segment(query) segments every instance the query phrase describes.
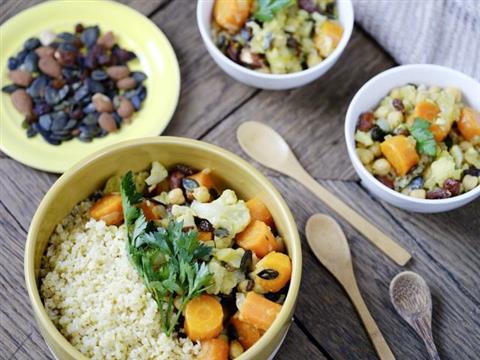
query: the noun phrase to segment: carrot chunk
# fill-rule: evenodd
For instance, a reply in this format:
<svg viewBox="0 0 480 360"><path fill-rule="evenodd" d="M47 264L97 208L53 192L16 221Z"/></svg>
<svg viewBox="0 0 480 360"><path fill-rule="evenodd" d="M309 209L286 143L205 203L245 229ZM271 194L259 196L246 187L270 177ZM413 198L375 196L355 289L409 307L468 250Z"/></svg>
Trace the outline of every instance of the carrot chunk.
<svg viewBox="0 0 480 360"><path fill-rule="evenodd" d="M457 124L458 127L462 135L466 140L470 140L476 136L480 136L480 113L469 107L465 107L462 111L461 116Z"/></svg>
<svg viewBox="0 0 480 360"><path fill-rule="evenodd" d="M413 143L406 137L402 135L399 135L388 138L380 144L380 148L383 154L393 167L398 175L403 176L407 174L409 170L419 162L419 156Z"/></svg>
<svg viewBox="0 0 480 360"><path fill-rule="evenodd" d="M246 206L248 207L252 220L256 220L263 221L264 223L272 228L274 225L273 217L272 216L268 209L263 202L256 198L252 198L246 202Z"/></svg>
<svg viewBox="0 0 480 360"><path fill-rule="evenodd" d="M160 218L154 211L154 209L155 205L149 201L147 200L141 203L140 207L142 210L145 217L148 221L155 220Z"/></svg>
<svg viewBox="0 0 480 360"><path fill-rule="evenodd" d="M280 311L282 307L281 305L271 301L260 295L254 292L248 292L244 302L239 310L240 314L239 316L240 320L244 321L252 325L261 330L267 331Z"/></svg>
<svg viewBox="0 0 480 360"><path fill-rule="evenodd" d="M123 217L122 202L121 195L117 194L109 194L104 196L96 202L90 210L90 214L94 219L98 221L103 220L108 225L119 225L123 223Z"/></svg>
<svg viewBox="0 0 480 360"><path fill-rule="evenodd" d="M291 261L288 255L278 252L271 252L258 262L255 267L256 272L255 281L257 283L264 289L270 292L276 292L282 289L287 283L291 277L292 268ZM263 270L269 270L267 269L273 270L276 275L275 277L269 276L259 276Z"/></svg>
<svg viewBox="0 0 480 360"><path fill-rule="evenodd" d="M197 237L199 241L204 241L202 242L213 240L213 234L212 232L204 231L199 231Z"/></svg>
<svg viewBox="0 0 480 360"><path fill-rule="evenodd" d="M342 26L338 23L333 21L329 21L327 20L321 25L320 29L320 33L331 38L333 42L333 47L336 48L341 39L343 34L343 30Z"/></svg>
<svg viewBox="0 0 480 360"><path fill-rule="evenodd" d="M447 124L439 125L434 123L437 117L440 112L440 108L435 103L428 101L420 101L416 106L414 112L414 118L418 117L428 121L432 123L430 130L433 134L436 141L439 142L443 141L447 136L451 129L452 124Z"/></svg>
<svg viewBox="0 0 480 360"><path fill-rule="evenodd" d="M216 0L215 5L213 11L213 16L215 20L218 25L232 33L234 33L241 29L246 22L250 13L251 3L252 5L252 0Z"/></svg>
<svg viewBox="0 0 480 360"><path fill-rule="evenodd" d="M221 304L215 297L204 294L190 301L185 308L185 331L188 337L193 341L211 339L216 337L222 332L223 312Z"/></svg>
<svg viewBox="0 0 480 360"><path fill-rule="evenodd" d="M195 180L200 186L204 186L209 190L215 187L215 182L211 174L211 170L207 168L208 169L204 169L201 171L188 177L189 178Z"/></svg>
<svg viewBox="0 0 480 360"><path fill-rule="evenodd" d="M253 220L247 227L247 228L236 236L236 243L241 247L247 250L251 250L255 253L258 258L262 258L270 252L276 250L277 244L275 239L269 226L267 226L263 221Z"/></svg>
<svg viewBox="0 0 480 360"><path fill-rule="evenodd" d="M240 320L238 312L231 318L231 322L235 329L238 335L238 340L245 349L247 349L254 345L258 341L262 335L261 331L252 325L244 321Z"/></svg>
<svg viewBox="0 0 480 360"><path fill-rule="evenodd" d="M214 339L205 340L201 342L201 350L196 360L228 360L229 349L229 345L227 340L220 338L212 338Z"/></svg>

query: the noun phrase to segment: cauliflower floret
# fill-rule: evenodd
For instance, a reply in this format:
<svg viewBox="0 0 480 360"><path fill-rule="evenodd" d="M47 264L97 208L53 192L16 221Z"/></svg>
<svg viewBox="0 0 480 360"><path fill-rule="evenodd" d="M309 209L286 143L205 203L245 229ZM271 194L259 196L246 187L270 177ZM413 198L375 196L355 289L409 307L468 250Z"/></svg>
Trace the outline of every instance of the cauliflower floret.
<svg viewBox="0 0 480 360"><path fill-rule="evenodd" d="M245 250L241 248L235 249L230 248L227 248L223 249L215 249L213 254L216 259L224 262L237 269L240 268L241 263Z"/></svg>
<svg viewBox="0 0 480 360"><path fill-rule="evenodd" d="M234 288L242 281L246 279L244 273L239 270L229 271L224 267L217 260L213 259L208 265L208 268L211 274L213 274L213 284L207 289L207 293L212 294L216 294L220 293L225 294L230 294L233 288Z"/></svg>
<svg viewBox="0 0 480 360"><path fill-rule="evenodd" d="M155 161L153 162L152 163L152 169L151 167L150 175L145 179L145 183L149 186L155 185L166 179L168 175L168 171L167 170L163 165L156 161Z"/></svg>
<svg viewBox="0 0 480 360"><path fill-rule="evenodd" d="M431 164L429 173L425 182L425 187L431 189L437 186L442 187L446 179L452 178L453 179L459 180L461 176L462 170L455 168L455 160L447 151L443 151L438 159Z"/></svg>
<svg viewBox="0 0 480 360"><path fill-rule="evenodd" d="M196 228L195 222L194 219L195 213L191 208L187 206L177 205L173 205L171 211L172 214L176 221L183 221L183 226L186 227L191 227Z"/></svg>
<svg viewBox="0 0 480 360"><path fill-rule="evenodd" d="M201 203L195 200L191 203L191 208L196 216L207 220L216 228L223 228L227 230L231 236L243 231L250 222L250 213L244 201L242 200L238 200L234 191L230 190L225 190L219 198L209 203Z"/></svg>

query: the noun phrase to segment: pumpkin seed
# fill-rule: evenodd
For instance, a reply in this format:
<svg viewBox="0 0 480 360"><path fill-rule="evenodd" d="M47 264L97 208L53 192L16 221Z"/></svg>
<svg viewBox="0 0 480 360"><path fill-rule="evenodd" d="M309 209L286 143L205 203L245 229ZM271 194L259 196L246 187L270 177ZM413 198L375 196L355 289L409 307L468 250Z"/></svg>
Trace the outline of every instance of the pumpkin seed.
<svg viewBox="0 0 480 360"><path fill-rule="evenodd" d="M218 228L214 230L214 236L220 238L225 238L229 236L229 231L227 229L223 228Z"/></svg>
<svg viewBox="0 0 480 360"><path fill-rule="evenodd" d="M264 269L258 273L256 275L265 280L271 280L275 279L279 276L279 272L273 269Z"/></svg>
<svg viewBox="0 0 480 360"><path fill-rule="evenodd" d="M196 225L201 231L206 232L211 232L215 230L212 224L206 219L195 217L194 220Z"/></svg>
<svg viewBox="0 0 480 360"><path fill-rule="evenodd" d="M241 260L240 269L243 272L247 272L251 268L253 259L252 251L250 250L246 250Z"/></svg>
<svg viewBox="0 0 480 360"><path fill-rule="evenodd" d="M182 185L186 191L193 191L194 189L199 187L199 183L196 180L188 178L183 178L182 181Z"/></svg>

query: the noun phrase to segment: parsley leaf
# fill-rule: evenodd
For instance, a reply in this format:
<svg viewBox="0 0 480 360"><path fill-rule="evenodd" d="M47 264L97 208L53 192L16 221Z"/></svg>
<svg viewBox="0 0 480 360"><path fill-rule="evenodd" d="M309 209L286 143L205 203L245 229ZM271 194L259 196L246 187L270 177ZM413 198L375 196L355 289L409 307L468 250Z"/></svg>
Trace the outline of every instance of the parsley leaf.
<svg viewBox="0 0 480 360"><path fill-rule="evenodd" d="M294 0L258 0L258 7L254 15L257 20L264 22L271 21L276 13L281 9L294 3Z"/></svg>
<svg viewBox="0 0 480 360"><path fill-rule="evenodd" d="M417 117L414 122L410 130L411 135L414 137L417 143L416 147L419 152L425 154L432 156L436 156L437 146L433 134L430 130L431 123L428 121Z"/></svg>
<svg viewBox="0 0 480 360"><path fill-rule="evenodd" d="M127 250L131 261L142 278L145 285L157 303L159 309L162 329L169 337L175 330L182 312L189 301L205 292L212 283L212 275L209 271L206 263L211 253L211 247L206 246L199 242L197 233L193 231L183 232L183 222L170 221L167 229L159 227L155 228L153 222L147 221L143 213L136 205L142 201L142 195L136 192L132 172L128 172L122 179L121 184L122 203L127 233Z"/></svg>

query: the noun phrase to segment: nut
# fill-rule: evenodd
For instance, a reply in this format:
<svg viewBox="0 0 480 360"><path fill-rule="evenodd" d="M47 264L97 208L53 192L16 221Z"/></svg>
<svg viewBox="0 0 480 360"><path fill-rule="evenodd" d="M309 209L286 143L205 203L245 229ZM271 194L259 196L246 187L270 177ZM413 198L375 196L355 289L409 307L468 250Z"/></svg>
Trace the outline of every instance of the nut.
<svg viewBox="0 0 480 360"><path fill-rule="evenodd" d="M120 104L117 110L118 115L124 119L128 119L134 112L134 108L130 101L126 98L122 97L120 101Z"/></svg>
<svg viewBox="0 0 480 360"><path fill-rule="evenodd" d="M60 78L62 75L62 68L58 62L52 57L41 57L39 60L38 65L41 71L45 74L55 78Z"/></svg>
<svg viewBox="0 0 480 360"><path fill-rule="evenodd" d="M127 77L117 81L117 87L120 89L124 90L128 90L133 89L136 85L136 80L131 77Z"/></svg>
<svg viewBox="0 0 480 360"><path fill-rule="evenodd" d="M106 73L114 80L120 80L127 77L130 73L129 67L125 66L110 66L112 67L107 68Z"/></svg>
<svg viewBox="0 0 480 360"><path fill-rule="evenodd" d="M106 33L98 38L97 43L98 44L102 45L109 49L110 49L115 45L116 41L115 37L113 33L113 32L110 31Z"/></svg>
<svg viewBox="0 0 480 360"><path fill-rule="evenodd" d="M13 83L20 86L25 87L29 86L33 79L31 73L27 71L21 70L13 70L9 72L8 77Z"/></svg>
<svg viewBox="0 0 480 360"><path fill-rule="evenodd" d="M21 113L28 116L32 114L33 104L32 100L25 90L23 89L18 89L11 94L11 99L14 107Z"/></svg>
<svg viewBox="0 0 480 360"><path fill-rule="evenodd" d="M43 46L36 49L35 48L35 52L40 58L45 57L52 57L55 51L54 48L47 46Z"/></svg>
<svg viewBox="0 0 480 360"><path fill-rule="evenodd" d="M116 131L117 129L117 125L113 116L110 113L102 112L99 117L98 122L101 128L110 133Z"/></svg>
<svg viewBox="0 0 480 360"><path fill-rule="evenodd" d="M95 93L92 98L92 101L97 111L102 113L107 112L112 112L113 110L113 105L111 99L107 96L101 93Z"/></svg>

